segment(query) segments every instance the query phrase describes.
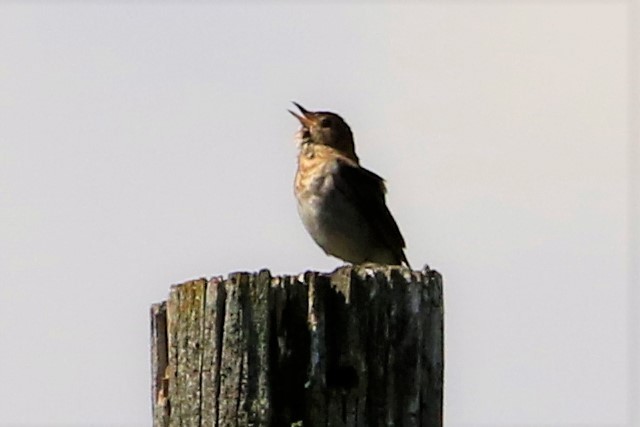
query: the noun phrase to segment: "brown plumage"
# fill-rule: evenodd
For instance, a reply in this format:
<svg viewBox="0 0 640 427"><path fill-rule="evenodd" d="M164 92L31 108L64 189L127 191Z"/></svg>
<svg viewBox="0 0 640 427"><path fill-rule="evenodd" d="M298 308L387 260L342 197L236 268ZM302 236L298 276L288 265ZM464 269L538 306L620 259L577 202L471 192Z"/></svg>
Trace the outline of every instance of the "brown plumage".
<svg viewBox="0 0 640 427"><path fill-rule="evenodd" d="M332 112L311 112L296 104L302 115L291 112L300 122L302 126L297 135L300 147L294 191L298 202L298 210L305 227L317 244L328 254L354 264L371 262L380 264L409 265L404 252L405 242L393 217L387 208L385 198L386 189L382 178L360 166L355 150L352 132L341 117Z"/></svg>

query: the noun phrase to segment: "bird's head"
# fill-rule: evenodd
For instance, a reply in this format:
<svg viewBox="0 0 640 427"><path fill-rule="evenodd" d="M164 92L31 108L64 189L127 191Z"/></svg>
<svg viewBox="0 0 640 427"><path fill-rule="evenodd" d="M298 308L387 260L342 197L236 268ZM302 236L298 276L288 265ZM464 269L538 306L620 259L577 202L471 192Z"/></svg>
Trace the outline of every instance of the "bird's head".
<svg viewBox="0 0 640 427"><path fill-rule="evenodd" d="M301 144L315 144L328 146L335 149L356 162L359 162L355 152L353 136L351 129L339 115L331 112L310 112L300 105L294 102L294 104L299 110L301 114L298 114L290 110L288 111L297 118L302 126L298 134L299 139Z"/></svg>

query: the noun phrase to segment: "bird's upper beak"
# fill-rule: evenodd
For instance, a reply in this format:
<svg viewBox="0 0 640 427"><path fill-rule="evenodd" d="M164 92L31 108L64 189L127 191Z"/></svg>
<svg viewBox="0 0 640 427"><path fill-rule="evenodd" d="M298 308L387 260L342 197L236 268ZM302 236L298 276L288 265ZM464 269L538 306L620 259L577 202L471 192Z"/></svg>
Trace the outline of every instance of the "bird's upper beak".
<svg viewBox="0 0 640 427"><path fill-rule="evenodd" d="M292 103L299 109L302 114L302 116L290 110L287 110L299 120L303 127L310 128L315 121L314 115L299 104L295 102Z"/></svg>

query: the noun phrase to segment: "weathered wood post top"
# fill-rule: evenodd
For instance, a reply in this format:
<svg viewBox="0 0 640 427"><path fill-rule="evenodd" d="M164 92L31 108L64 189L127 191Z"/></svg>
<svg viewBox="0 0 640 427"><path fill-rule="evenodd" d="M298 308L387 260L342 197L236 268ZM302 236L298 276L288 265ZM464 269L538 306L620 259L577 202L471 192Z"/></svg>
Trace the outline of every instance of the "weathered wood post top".
<svg viewBox="0 0 640 427"><path fill-rule="evenodd" d="M342 267L329 274L309 272L299 276L272 276L266 269L256 273L234 273L225 278L200 279L172 287L167 301L152 306L152 398L154 427L175 426L271 426L275 427L356 426L442 426L443 366L443 309L441 276L435 270L412 271L406 267L366 265Z"/></svg>

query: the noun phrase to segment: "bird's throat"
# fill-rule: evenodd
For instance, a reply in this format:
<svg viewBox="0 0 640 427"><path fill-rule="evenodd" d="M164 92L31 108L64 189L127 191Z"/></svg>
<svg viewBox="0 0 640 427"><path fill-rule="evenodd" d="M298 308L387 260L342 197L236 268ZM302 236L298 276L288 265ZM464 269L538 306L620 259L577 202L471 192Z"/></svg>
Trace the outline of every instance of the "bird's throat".
<svg viewBox="0 0 640 427"><path fill-rule="evenodd" d="M355 155L355 153L349 153L327 145L308 142L302 142L300 146L300 158L311 159L319 158L325 160L333 158L344 158L358 165L358 159Z"/></svg>

